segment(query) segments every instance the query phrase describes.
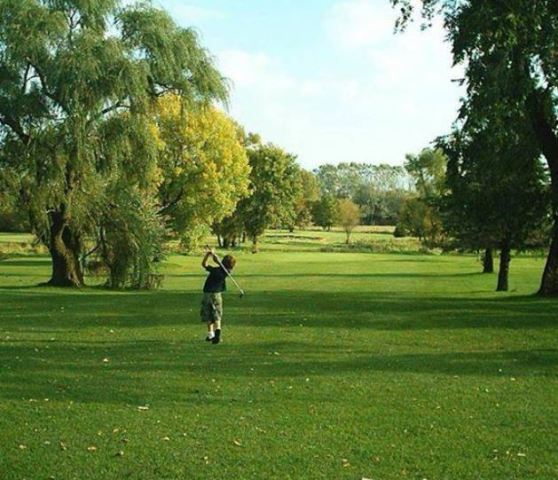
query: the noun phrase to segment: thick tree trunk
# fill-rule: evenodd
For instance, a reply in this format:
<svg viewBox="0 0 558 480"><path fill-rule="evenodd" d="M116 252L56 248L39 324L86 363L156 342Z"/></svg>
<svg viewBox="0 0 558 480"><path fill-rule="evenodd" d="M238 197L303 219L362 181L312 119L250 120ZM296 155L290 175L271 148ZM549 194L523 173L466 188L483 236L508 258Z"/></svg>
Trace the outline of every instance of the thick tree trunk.
<svg viewBox="0 0 558 480"><path fill-rule="evenodd" d="M558 296L558 218L557 216L553 229L551 244L539 292L540 295L547 296Z"/></svg>
<svg viewBox="0 0 558 480"><path fill-rule="evenodd" d="M258 237L256 236L255 235L252 239L252 253L254 254L258 253Z"/></svg>
<svg viewBox="0 0 558 480"><path fill-rule="evenodd" d="M528 103L534 132L548 165L551 178L551 184L552 198L554 213L554 226L551 241L551 245L541 283L539 294L545 296L558 296L558 134L555 128L557 119L553 110L546 107L551 101L549 91L540 89L534 91L530 98Z"/></svg>
<svg viewBox="0 0 558 480"><path fill-rule="evenodd" d="M487 248L484 253L483 260L483 273L490 274L494 273L494 263L493 252L492 248Z"/></svg>
<svg viewBox="0 0 558 480"><path fill-rule="evenodd" d="M72 233L62 212L54 212L50 214L51 221L49 250L52 260L52 275L47 285L61 287L78 287L84 284L83 274L79 260L80 244L79 239L76 235Z"/></svg>
<svg viewBox="0 0 558 480"><path fill-rule="evenodd" d="M511 249L508 241L502 247L500 255L500 263L498 276L498 280L497 291L500 292L509 291L509 272L511 257Z"/></svg>

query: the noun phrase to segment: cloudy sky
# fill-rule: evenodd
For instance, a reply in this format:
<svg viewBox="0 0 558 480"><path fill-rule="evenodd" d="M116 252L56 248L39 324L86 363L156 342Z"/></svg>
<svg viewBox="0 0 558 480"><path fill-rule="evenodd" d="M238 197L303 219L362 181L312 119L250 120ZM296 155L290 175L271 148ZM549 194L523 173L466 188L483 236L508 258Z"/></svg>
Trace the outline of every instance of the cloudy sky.
<svg viewBox="0 0 558 480"><path fill-rule="evenodd" d="M155 4L167 9L180 25L196 27L204 43L213 53L221 70L232 82L231 114L249 130L260 133L266 141L271 141L298 155L300 163L309 169L323 163L360 162L402 164L406 153L418 151L429 144L435 137L448 131L457 111L460 89L452 79L459 77L459 73L451 69L450 50L439 27L423 32L416 26L404 34L393 35L395 15L387 0L154 0Z"/></svg>

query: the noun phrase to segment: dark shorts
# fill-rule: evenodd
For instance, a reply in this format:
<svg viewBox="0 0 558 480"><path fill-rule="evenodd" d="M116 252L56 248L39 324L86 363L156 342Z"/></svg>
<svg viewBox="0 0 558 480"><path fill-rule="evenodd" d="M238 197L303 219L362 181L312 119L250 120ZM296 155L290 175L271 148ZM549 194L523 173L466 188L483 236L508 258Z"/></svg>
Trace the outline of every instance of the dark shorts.
<svg viewBox="0 0 558 480"><path fill-rule="evenodd" d="M221 293L204 293L202 300L200 314L202 322L210 323L214 323L222 319L223 309L223 303Z"/></svg>

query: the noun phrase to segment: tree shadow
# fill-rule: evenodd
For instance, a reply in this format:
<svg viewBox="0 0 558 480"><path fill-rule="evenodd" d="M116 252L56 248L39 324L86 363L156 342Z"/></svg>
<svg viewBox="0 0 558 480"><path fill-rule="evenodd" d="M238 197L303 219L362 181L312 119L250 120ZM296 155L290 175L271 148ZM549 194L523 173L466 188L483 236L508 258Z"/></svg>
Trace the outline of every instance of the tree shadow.
<svg viewBox="0 0 558 480"><path fill-rule="evenodd" d="M300 325L317 328L390 331L447 330L481 328L516 329L555 328L557 300L523 296L476 298L425 296L418 297L407 294L355 292L282 291L248 293L240 300L233 292L225 295L225 320L234 325L256 327L278 327ZM125 328L147 328L157 326L176 326L197 322L201 296L199 292L166 290L155 292L111 292L100 289L88 289L58 294L42 289L30 290L26 287L15 287L11 290L0 289L2 308L0 312L0 328L11 330L51 327L57 329L79 329L99 326Z"/></svg>
<svg viewBox="0 0 558 480"><path fill-rule="evenodd" d="M203 380L209 378L277 380L286 379L290 381L311 377L334 377L358 374L384 373L418 375L504 377L540 376L557 379L558 349L535 349L471 352L380 354L371 347L349 348L345 345L323 345L310 341L247 342L216 347L181 341L178 337L175 341L149 340L86 342L35 342L31 345L18 342L3 342L0 346L0 363L3 367L0 399L8 400L13 399L32 401L66 401L129 405L134 408L140 405L173 402L196 404L232 401L216 395L211 383ZM192 379L190 388L184 391L183 378Z"/></svg>
<svg viewBox="0 0 558 480"><path fill-rule="evenodd" d="M0 264L3 267L29 267L46 266L51 267L52 264L50 259L41 258L34 255L24 255L20 254L17 258L18 260L14 260L11 256L7 259L2 261ZM25 258L27 260L20 260L21 258ZM4 275L4 272L1 273Z"/></svg>

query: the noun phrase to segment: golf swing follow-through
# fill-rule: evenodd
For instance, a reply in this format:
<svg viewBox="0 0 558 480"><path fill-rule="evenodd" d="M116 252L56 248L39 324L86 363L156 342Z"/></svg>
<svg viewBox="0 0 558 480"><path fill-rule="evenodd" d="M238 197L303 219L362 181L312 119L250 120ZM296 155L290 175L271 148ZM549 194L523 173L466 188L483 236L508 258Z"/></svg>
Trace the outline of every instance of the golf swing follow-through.
<svg viewBox="0 0 558 480"><path fill-rule="evenodd" d="M203 290L203 295L200 313L201 321L207 323L208 334L205 340L217 345L221 340L221 326L223 311L223 307L222 292L226 291L226 278L230 277L233 282L240 292L240 297L244 297L244 292L237 282L232 276L231 272L237 263L235 259L232 255L227 255L221 260L210 246L206 246L206 252L202 262L202 266L209 274L205 282ZM208 265L208 261L211 258L219 265L216 267Z"/></svg>
<svg viewBox="0 0 558 480"><path fill-rule="evenodd" d="M227 275L232 281L239 291L240 295L240 299L241 298L246 294L234 278L231 273L223 264L213 249L206 245L206 251L210 252L212 255L214 259L225 272Z"/></svg>

